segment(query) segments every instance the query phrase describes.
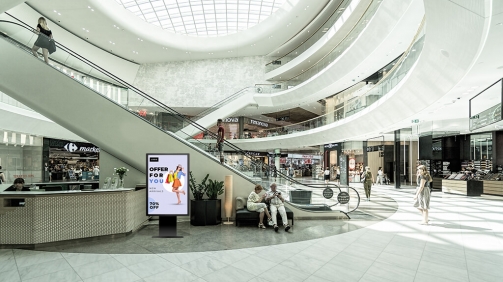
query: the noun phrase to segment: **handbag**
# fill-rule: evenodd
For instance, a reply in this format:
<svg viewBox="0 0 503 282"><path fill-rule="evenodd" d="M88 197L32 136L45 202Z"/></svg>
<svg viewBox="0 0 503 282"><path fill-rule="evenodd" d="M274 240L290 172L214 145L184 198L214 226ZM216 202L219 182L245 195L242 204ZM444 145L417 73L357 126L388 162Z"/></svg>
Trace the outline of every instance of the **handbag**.
<svg viewBox="0 0 503 282"><path fill-rule="evenodd" d="M52 39L50 40L49 41L48 50L50 55L51 54L55 52L56 50L56 45L54 40Z"/></svg>

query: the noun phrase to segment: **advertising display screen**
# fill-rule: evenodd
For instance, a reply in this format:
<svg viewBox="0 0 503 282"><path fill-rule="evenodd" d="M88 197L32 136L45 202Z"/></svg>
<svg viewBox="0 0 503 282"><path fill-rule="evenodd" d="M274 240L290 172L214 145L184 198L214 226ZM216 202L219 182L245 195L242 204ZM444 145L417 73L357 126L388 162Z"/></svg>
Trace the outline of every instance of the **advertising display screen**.
<svg viewBox="0 0 503 282"><path fill-rule="evenodd" d="M189 155L187 154L147 154L147 169L146 173L147 179L147 216L166 216L189 215Z"/></svg>

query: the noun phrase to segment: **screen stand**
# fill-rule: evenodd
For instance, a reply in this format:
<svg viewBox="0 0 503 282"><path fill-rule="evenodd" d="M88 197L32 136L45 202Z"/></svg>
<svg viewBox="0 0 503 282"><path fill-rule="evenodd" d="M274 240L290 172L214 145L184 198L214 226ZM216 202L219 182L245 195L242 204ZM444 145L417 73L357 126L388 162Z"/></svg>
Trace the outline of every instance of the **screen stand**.
<svg viewBox="0 0 503 282"><path fill-rule="evenodd" d="M183 236L178 236L177 233L177 217L175 216L159 216L159 236L153 236L153 238L183 238Z"/></svg>

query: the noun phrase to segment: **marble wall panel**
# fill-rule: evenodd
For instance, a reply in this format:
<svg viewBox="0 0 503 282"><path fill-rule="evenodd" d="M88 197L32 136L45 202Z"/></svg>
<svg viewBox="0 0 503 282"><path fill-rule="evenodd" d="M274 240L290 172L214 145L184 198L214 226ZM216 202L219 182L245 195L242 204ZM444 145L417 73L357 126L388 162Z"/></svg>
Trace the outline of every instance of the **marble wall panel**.
<svg viewBox="0 0 503 282"><path fill-rule="evenodd" d="M149 95L172 107L207 107L212 105L248 86L252 86L256 84L271 83L264 80L265 65L268 61L266 57L262 56L254 56L250 57L244 57L170 62L146 64L141 65L137 74L134 85Z"/></svg>

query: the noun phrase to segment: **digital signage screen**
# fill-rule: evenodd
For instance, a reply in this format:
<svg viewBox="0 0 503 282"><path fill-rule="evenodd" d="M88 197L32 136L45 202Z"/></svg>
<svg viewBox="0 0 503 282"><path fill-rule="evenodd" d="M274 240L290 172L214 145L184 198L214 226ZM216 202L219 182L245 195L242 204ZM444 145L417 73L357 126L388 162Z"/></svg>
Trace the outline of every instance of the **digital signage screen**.
<svg viewBox="0 0 503 282"><path fill-rule="evenodd" d="M147 216L166 216L189 215L189 154L147 154L147 169L146 173L147 179Z"/></svg>

